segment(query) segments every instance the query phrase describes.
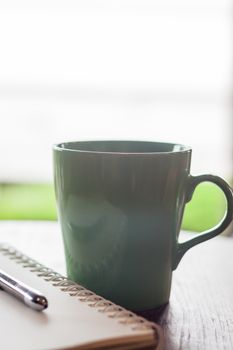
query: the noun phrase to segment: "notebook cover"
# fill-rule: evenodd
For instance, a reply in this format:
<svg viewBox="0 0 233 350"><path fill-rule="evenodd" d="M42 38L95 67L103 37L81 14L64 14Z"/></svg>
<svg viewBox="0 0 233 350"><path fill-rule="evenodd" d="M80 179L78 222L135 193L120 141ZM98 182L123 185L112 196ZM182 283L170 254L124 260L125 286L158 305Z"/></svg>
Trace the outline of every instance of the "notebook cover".
<svg viewBox="0 0 233 350"><path fill-rule="evenodd" d="M88 350L101 349L119 349L123 350L138 349L163 349L163 336L161 328L155 323L147 321L131 312L106 300L81 286L32 259L6 244L0 244L0 263L1 269L14 277L44 294L48 300L49 305L47 309L42 312L38 312L28 307L18 300L4 291L0 291L1 347L5 349L29 350L70 349Z"/></svg>

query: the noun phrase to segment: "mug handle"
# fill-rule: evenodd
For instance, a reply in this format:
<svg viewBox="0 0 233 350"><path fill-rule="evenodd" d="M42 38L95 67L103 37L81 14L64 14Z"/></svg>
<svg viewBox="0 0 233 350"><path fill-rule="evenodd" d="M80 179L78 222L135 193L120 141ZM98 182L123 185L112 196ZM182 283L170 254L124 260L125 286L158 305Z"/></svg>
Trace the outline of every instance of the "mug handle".
<svg viewBox="0 0 233 350"><path fill-rule="evenodd" d="M217 176L206 174L208 175L193 176L189 176L188 186L187 193L187 201L188 203L191 199L194 191L197 186L202 182L211 182L215 184L222 190L225 195L227 203L227 207L225 215L218 225L211 229L203 232L199 234L195 237L182 243L177 242L175 258L173 269L176 269L181 259L186 252L188 250L194 246L200 243L210 239L218 235L224 231L228 226L231 222L233 218L233 193L231 187L221 178Z"/></svg>

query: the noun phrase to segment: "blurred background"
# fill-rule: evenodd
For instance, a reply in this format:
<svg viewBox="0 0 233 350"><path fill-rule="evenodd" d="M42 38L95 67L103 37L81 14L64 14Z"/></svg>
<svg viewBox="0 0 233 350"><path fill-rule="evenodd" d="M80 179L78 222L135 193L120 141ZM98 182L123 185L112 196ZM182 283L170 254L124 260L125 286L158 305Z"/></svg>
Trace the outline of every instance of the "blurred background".
<svg viewBox="0 0 233 350"><path fill-rule="evenodd" d="M133 139L177 142L189 145L193 148L192 174L211 173L218 174L231 183L233 175L232 158L233 153L232 134L232 61L232 3L227 0L79 0L14 1L0 1L0 219L43 219L56 220L56 213L53 189L52 144L63 141L85 139ZM218 222L225 210L225 202L220 190L208 183L200 186L194 196L192 203L187 206L182 228L198 231L210 227Z"/></svg>

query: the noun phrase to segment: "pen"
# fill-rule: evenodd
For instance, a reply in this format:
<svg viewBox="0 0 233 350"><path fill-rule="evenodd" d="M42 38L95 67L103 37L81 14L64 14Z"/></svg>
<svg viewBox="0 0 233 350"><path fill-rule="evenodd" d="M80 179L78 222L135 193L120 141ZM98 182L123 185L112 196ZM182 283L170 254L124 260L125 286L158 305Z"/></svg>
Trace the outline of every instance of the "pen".
<svg viewBox="0 0 233 350"><path fill-rule="evenodd" d="M48 302L46 298L38 291L28 286L22 282L12 277L8 274L4 272L0 269L0 288L11 294L16 297L23 302L28 306L34 309L34 310L41 311L47 308L48 306Z"/></svg>

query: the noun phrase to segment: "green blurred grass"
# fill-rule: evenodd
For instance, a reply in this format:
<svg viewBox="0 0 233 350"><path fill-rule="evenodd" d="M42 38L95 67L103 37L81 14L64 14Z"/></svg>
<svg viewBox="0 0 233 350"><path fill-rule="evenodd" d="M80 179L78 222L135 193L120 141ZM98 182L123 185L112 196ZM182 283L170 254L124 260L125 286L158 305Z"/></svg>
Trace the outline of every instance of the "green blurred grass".
<svg viewBox="0 0 233 350"><path fill-rule="evenodd" d="M56 220L56 216L55 197L54 193L53 186L49 184L2 184L0 187L0 219L3 220Z"/></svg>
<svg viewBox="0 0 233 350"><path fill-rule="evenodd" d="M196 189L190 202L186 204L182 225L182 229L190 231L200 232L211 228L218 224L223 217L226 209L226 202L225 197L222 191L216 185L206 182L199 185Z"/></svg>
<svg viewBox="0 0 233 350"><path fill-rule="evenodd" d="M0 220L57 220L56 210L54 190L52 184L0 184ZM199 232L212 227L216 225L223 216L225 211L225 201L224 196L218 187L210 183L203 183L197 187L191 202L186 205L184 216L182 224L182 228L186 230L195 231Z"/></svg>

